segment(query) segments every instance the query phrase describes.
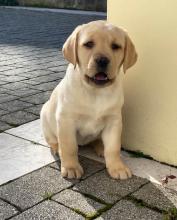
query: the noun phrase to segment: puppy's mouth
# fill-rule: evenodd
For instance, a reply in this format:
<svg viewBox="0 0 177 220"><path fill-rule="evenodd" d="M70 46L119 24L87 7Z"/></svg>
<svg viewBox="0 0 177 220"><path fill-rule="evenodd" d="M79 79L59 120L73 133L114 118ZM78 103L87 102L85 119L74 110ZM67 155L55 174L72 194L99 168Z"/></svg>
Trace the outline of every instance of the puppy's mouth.
<svg viewBox="0 0 177 220"><path fill-rule="evenodd" d="M98 72L100 73L96 73L93 77L88 77L90 76L86 75L87 79L89 79L89 80L97 85L104 85L110 82L110 80L107 75L107 74L103 72Z"/></svg>

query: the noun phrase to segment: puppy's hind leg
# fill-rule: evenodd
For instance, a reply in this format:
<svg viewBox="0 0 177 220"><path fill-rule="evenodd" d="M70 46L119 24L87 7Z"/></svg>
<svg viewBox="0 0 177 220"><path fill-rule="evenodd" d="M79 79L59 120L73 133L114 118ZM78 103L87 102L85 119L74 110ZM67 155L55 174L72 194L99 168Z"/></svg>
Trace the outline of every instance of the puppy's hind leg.
<svg viewBox="0 0 177 220"><path fill-rule="evenodd" d="M41 120L42 129L44 137L47 143L50 147L51 151L53 155L57 155L58 153L59 148L57 139L53 133L52 132L50 128L49 124L47 120L47 115L46 111L47 105L49 103L45 103L47 104L44 104L43 108L42 108L40 116Z"/></svg>
<svg viewBox="0 0 177 220"><path fill-rule="evenodd" d="M92 145L93 147L94 145L94 151L96 152L97 156L102 157L104 157L104 146L102 140L97 140L93 142Z"/></svg>

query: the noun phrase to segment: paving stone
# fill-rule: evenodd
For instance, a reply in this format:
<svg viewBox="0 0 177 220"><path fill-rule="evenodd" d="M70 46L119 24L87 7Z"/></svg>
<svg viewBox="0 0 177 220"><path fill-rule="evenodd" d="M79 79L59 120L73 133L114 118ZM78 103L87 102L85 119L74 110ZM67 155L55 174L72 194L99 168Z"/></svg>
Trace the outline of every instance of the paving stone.
<svg viewBox="0 0 177 220"><path fill-rule="evenodd" d="M15 75L20 75L20 74L28 71L30 69L26 68L23 68L22 63L18 64L20 65L16 64L11 65L13 66L8 65L7 67L8 67L6 71L3 72L4 75L9 76L14 76L15 78ZM15 61L15 58L14 59Z"/></svg>
<svg viewBox="0 0 177 220"><path fill-rule="evenodd" d="M44 220L42 219L49 220L81 220L85 219L84 217L61 205L53 201L45 201L41 203L28 210L17 216L11 219L16 220L21 220L28 219L35 220L39 219Z"/></svg>
<svg viewBox="0 0 177 220"><path fill-rule="evenodd" d="M3 73L6 71L13 69L13 67L7 66L1 66L0 68L0 72Z"/></svg>
<svg viewBox="0 0 177 220"><path fill-rule="evenodd" d="M52 199L59 202L72 209L81 211L83 213L88 216L88 215L92 216L100 209L104 208L106 206L93 200L79 193L69 189L66 190L62 191L62 192L55 195Z"/></svg>
<svg viewBox="0 0 177 220"><path fill-rule="evenodd" d="M8 90L4 88L0 87L0 94L4 94L5 92L5 94L10 90Z"/></svg>
<svg viewBox="0 0 177 220"><path fill-rule="evenodd" d="M20 110L21 110L28 107L33 106L33 104L25 102L18 100L15 100L11 101L3 103L0 104L0 109L5 110L7 110L9 112L14 112Z"/></svg>
<svg viewBox="0 0 177 220"><path fill-rule="evenodd" d="M6 122L10 124L11 125L17 126L28 122L33 121L39 118L38 116L28 112L22 111L16 111L18 112L13 112L9 114L5 115L1 117L1 120Z"/></svg>
<svg viewBox="0 0 177 220"><path fill-rule="evenodd" d="M18 213L18 210L17 212L16 208L0 199L0 218L1 220L9 218L14 215Z"/></svg>
<svg viewBox="0 0 177 220"><path fill-rule="evenodd" d="M0 94L0 103L8 102L9 101L17 99L19 97L16 96L3 93L4 94ZM0 106L0 108L1 108L1 107Z"/></svg>
<svg viewBox="0 0 177 220"><path fill-rule="evenodd" d="M8 133L16 136L19 137L29 140L33 142L42 144L46 146L48 146L47 145L42 134L41 126L40 124L40 120L37 120L30 122L26 124L19 126L15 128L10 129L6 131Z"/></svg>
<svg viewBox="0 0 177 220"><path fill-rule="evenodd" d="M163 219L163 215L159 213L145 207L141 207L137 206L133 203L130 201L122 200L116 204L113 208L108 211L100 216L101 217L95 218L98 220L118 220L116 219L123 220L161 220Z"/></svg>
<svg viewBox="0 0 177 220"><path fill-rule="evenodd" d="M37 71L32 70L34 71L30 70L31 71L23 73L20 75L30 78L35 78L39 76L50 75L48 74L54 73L50 70L46 69L41 69L39 70L35 70Z"/></svg>
<svg viewBox="0 0 177 220"><path fill-rule="evenodd" d="M23 110L31 113L32 113L39 116L40 114L41 109L43 105L34 105L36 106L29 107Z"/></svg>
<svg viewBox="0 0 177 220"><path fill-rule="evenodd" d="M64 66L60 66L48 67L48 69L52 71L58 73L62 73L59 75L63 76L62 75L64 76L66 72L67 66L68 65L62 65ZM60 71L61 67L63 69L65 70L61 72Z"/></svg>
<svg viewBox="0 0 177 220"><path fill-rule="evenodd" d="M0 108L0 116L7 114L8 114L8 112L4 110L1 110Z"/></svg>
<svg viewBox="0 0 177 220"><path fill-rule="evenodd" d="M56 159L52 156L49 148L38 145L31 142L5 133L1 133L0 136L0 185L6 183L11 180L12 180L32 171L37 169L54 161Z"/></svg>
<svg viewBox="0 0 177 220"><path fill-rule="evenodd" d="M22 88L14 91L10 90L6 91L6 93L14 95L12 94L15 94L15 96L22 97L20 98L25 97L36 94L42 92L36 89L38 88L33 89L31 88Z"/></svg>
<svg viewBox="0 0 177 220"><path fill-rule="evenodd" d="M65 73L67 68L67 65L62 65L64 66L54 67L49 67L48 69L55 72L60 72Z"/></svg>
<svg viewBox="0 0 177 220"><path fill-rule="evenodd" d="M50 194L57 193L66 188L72 185L74 181L70 180L67 180L61 177L60 173L58 170L50 168L51 167L45 167L41 169L33 172L22 177L14 181L0 187L0 198L6 199L6 200L11 202L11 204L15 204L21 208L21 209L25 209L30 207L43 200L48 192L48 194Z"/></svg>
<svg viewBox="0 0 177 220"><path fill-rule="evenodd" d="M1 121L0 122L0 132L4 131L8 129L12 128L12 126L5 122Z"/></svg>
<svg viewBox="0 0 177 220"><path fill-rule="evenodd" d="M84 174L81 179L84 179L97 172L104 169L105 168L105 164L97 162L98 161L91 160L85 157L79 156L79 160L84 170ZM56 162L54 162L54 163L50 165L50 166L55 168L59 170L60 170L60 163Z"/></svg>
<svg viewBox="0 0 177 220"><path fill-rule="evenodd" d="M0 85L4 85L8 83L9 82L0 80Z"/></svg>
<svg viewBox="0 0 177 220"><path fill-rule="evenodd" d="M16 90L24 88L30 88L29 85L22 82L12 82L4 85L2 85L2 89L3 88L10 90Z"/></svg>
<svg viewBox="0 0 177 220"><path fill-rule="evenodd" d="M49 91L47 90L53 91L54 88L59 84L60 80L56 80L58 81L49 82L40 84L34 87L36 88L36 89L44 91Z"/></svg>
<svg viewBox="0 0 177 220"><path fill-rule="evenodd" d="M7 82L14 82L21 81L27 79L26 77L16 75L14 76L5 76L1 79Z"/></svg>
<svg viewBox="0 0 177 220"><path fill-rule="evenodd" d="M171 208L174 208L174 206L170 200L166 197L163 191L160 191L160 188L158 186L154 185L151 183L148 184L144 186L136 192L132 194L136 199L139 199L151 206L153 207L157 207L158 209L167 211Z"/></svg>
<svg viewBox="0 0 177 220"><path fill-rule="evenodd" d="M39 85L39 84L48 82L55 81L60 79L60 75L58 73L54 73L50 72L52 73L45 76L41 76L33 78L29 80L29 79L22 81L25 83L32 85Z"/></svg>
<svg viewBox="0 0 177 220"><path fill-rule="evenodd" d="M103 170L89 177L84 181L77 184L74 188L74 189L87 194L90 194L108 203L113 203L118 200L132 192L136 190L142 185L148 182L146 179L141 178L134 176L132 178L125 180L116 180L109 177L106 171L107 170Z"/></svg>
<svg viewBox="0 0 177 220"><path fill-rule="evenodd" d="M44 92L30 96L29 97L21 98L20 100L34 104L42 104L46 102L49 98L51 94L51 91L48 91Z"/></svg>

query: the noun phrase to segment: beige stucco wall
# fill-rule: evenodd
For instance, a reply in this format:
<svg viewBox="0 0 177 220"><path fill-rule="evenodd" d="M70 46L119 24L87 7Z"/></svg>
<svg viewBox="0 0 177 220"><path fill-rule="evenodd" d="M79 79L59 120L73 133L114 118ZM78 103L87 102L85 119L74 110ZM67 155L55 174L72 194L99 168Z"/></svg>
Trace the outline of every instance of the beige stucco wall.
<svg viewBox="0 0 177 220"><path fill-rule="evenodd" d="M125 104L123 113L124 117L124 121L123 138L122 142L124 147L131 150L139 150L153 157L153 158L170 164L177 165L177 0L135 0L108 0L108 21L121 26L127 29L135 44L138 52L139 58L137 64L126 73L124 82L125 86Z"/></svg>

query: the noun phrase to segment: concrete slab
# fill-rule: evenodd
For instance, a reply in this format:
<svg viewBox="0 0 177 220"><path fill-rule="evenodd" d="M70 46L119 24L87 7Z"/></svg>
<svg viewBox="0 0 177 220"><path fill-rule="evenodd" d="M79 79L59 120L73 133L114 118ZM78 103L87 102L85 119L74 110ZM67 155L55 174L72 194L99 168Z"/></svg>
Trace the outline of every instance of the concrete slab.
<svg viewBox="0 0 177 220"><path fill-rule="evenodd" d="M123 197L136 190L142 185L148 182L146 179L144 179L137 177L133 176L132 178L125 180L119 180L111 179L109 175L108 177L107 171L103 170L89 177L84 181L79 182L79 183L74 186L74 190L91 195L97 198L102 200L107 203L113 203L119 200Z"/></svg>
<svg viewBox="0 0 177 220"><path fill-rule="evenodd" d="M65 180L65 179L61 177L61 175L59 171L51 168L49 167L45 167L38 170L28 174L14 181L0 187L0 198L10 202L12 204L14 204L19 207L23 210L32 206L47 198L53 194L57 193L66 188L72 185L74 181Z"/></svg>
<svg viewBox="0 0 177 220"><path fill-rule="evenodd" d="M5 219L9 218L18 213L18 210L17 212L16 208L0 199L0 219Z"/></svg>
<svg viewBox="0 0 177 220"><path fill-rule="evenodd" d="M51 198L54 200L59 202L60 203L64 204L66 206L83 213L88 216L92 216L100 209L105 207L106 206L93 200L89 198L88 198L81 194L72 190L68 189L67 189L58 194Z"/></svg>
<svg viewBox="0 0 177 220"><path fill-rule="evenodd" d="M47 146L47 144L44 139L42 132L40 123L40 119L33 121L25 124L18 127L7 130L6 129L6 133L14 135L18 137L19 137L38 143Z"/></svg>
<svg viewBox="0 0 177 220"><path fill-rule="evenodd" d="M16 137L13 136L9 134L1 133L0 136L0 185L23 175L39 168L54 161L56 161L55 160L51 154L49 148L40 145L34 144L29 141Z"/></svg>
<svg viewBox="0 0 177 220"><path fill-rule="evenodd" d="M165 194L163 189L163 192L160 187L156 184L157 185L153 185L152 183L150 183L144 186L136 192L131 195L137 199L141 200L150 206L152 206L158 208L158 209L167 211L171 208L176 206L177 208L177 202L176 200L176 204L173 205L173 204L168 197L169 196ZM175 194L173 194L173 199L175 196Z"/></svg>
<svg viewBox="0 0 177 220"><path fill-rule="evenodd" d="M53 201L45 201L41 203L28 210L17 216L11 219L15 220L34 219L46 219L46 220L48 219L53 220L51 219L60 220L81 220L85 219L85 218L78 214L63 206Z"/></svg>
<svg viewBox="0 0 177 220"><path fill-rule="evenodd" d="M122 220L144 220L158 220L163 219L163 215L160 213L154 211L145 207L139 207L132 203L131 201L122 200L116 204L113 208L100 216L101 217L95 218L98 220L113 220L117 219Z"/></svg>

